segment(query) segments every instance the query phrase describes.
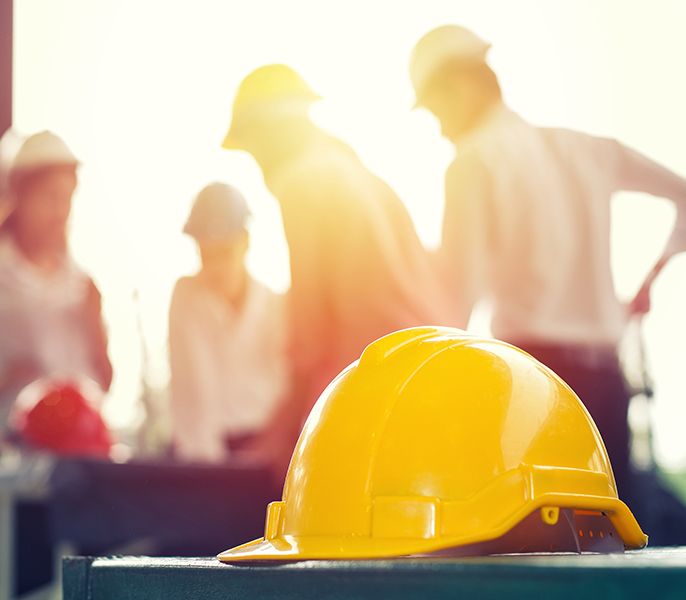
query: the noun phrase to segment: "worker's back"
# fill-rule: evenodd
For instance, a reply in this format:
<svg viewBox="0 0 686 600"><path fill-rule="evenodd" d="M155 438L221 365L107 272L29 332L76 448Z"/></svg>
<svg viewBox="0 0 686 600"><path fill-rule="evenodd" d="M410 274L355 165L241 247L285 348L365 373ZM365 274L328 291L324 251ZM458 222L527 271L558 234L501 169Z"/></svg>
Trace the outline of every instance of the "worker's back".
<svg viewBox="0 0 686 600"><path fill-rule="evenodd" d="M445 299L406 209L391 188L365 168L353 152L343 144L330 138L322 137L297 158L280 170L269 182L280 202L291 258L291 319L294 356L300 370L309 373L319 382L315 387L321 387L357 356L366 345L382 335L404 327L433 323L446 324L449 320Z"/></svg>
<svg viewBox="0 0 686 600"><path fill-rule="evenodd" d="M494 335L508 339L537 339L545 341L614 344L622 331L622 313L613 288L610 258L610 198L616 187L613 159L615 142L567 130L534 127L507 110L502 112L469 141L467 148L482 162L488 177L489 192L483 200L489 224L489 247L491 254L489 279L495 302L493 324Z"/></svg>

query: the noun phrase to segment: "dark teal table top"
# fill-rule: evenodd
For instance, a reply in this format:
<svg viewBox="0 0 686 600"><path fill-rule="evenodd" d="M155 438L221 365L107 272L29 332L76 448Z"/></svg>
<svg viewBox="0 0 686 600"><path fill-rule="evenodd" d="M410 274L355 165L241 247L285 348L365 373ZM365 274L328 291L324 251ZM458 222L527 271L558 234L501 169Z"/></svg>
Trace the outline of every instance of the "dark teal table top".
<svg viewBox="0 0 686 600"><path fill-rule="evenodd" d="M64 600L157 600L326 599L440 599L475 598L484 599L527 598L584 600L594 598L608 600L633 598L686 599L686 548L664 549L657 548L611 555L539 555L449 559L408 559L365 561L308 561L278 564L225 565L212 558L151 558L147 557L67 558L64 562Z"/></svg>

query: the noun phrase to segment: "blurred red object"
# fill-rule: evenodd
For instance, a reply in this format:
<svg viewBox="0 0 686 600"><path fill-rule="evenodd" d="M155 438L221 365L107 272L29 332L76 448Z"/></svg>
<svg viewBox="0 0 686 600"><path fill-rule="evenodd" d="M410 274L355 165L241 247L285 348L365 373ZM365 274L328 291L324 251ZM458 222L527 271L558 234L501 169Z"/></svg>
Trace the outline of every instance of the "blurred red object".
<svg viewBox="0 0 686 600"><path fill-rule="evenodd" d="M96 407L102 393L94 382L39 380L26 387L18 396L14 418L14 428L24 443L34 448L53 452L60 455L73 456L108 457L112 446L112 439L108 428Z"/></svg>

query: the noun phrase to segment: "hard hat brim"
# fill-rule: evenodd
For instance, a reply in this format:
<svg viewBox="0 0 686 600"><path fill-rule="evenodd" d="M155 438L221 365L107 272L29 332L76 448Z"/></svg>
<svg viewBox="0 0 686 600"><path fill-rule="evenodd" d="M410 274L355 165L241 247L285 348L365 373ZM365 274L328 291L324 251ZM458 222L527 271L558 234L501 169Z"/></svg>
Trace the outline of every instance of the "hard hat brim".
<svg viewBox="0 0 686 600"><path fill-rule="evenodd" d="M277 100L267 100L255 103L251 106L238 109L234 107L231 124L228 132L222 143L223 148L231 150L245 150L244 140L245 134L251 128L246 123L246 119L255 119L259 122L265 116L279 116L284 117L305 114L313 104L322 100L322 96L309 89L306 94L291 98L284 98Z"/></svg>
<svg viewBox="0 0 686 600"><path fill-rule="evenodd" d="M231 128L227 133L221 145L222 148L228 150L242 150L243 146L240 141L238 137Z"/></svg>
<svg viewBox="0 0 686 600"><path fill-rule="evenodd" d="M223 562L268 561L280 560L343 559L378 558L409 555L437 550L436 540L384 539L368 537L346 536L345 538L320 536L304 537L285 536L269 540L261 538L221 553L216 557Z"/></svg>
<svg viewBox="0 0 686 600"><path fill-rule="evenodd" d="M542 494L525 505L495 528L478 536L460 537L445 536L431 539L383 538L367 536L280 536L270 539L260 538L225 551L217 555L218 560L226 563L256 561L278 561L324 559L368 559L427 554L470 544L493 540L505 534L527 516L542 507L551 506L600 511L605 513L619 534L626 549L642 548L647 545L647 538L628 507L619 499L571 494Z"/></svg>

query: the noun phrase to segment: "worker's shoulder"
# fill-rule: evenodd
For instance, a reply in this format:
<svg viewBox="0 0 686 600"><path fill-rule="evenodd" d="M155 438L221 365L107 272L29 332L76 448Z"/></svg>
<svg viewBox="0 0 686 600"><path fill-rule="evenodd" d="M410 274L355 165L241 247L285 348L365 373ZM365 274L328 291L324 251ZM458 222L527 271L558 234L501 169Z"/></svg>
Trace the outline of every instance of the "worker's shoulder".
<svg viewBox="0 0 686 600"><path fill-rule="evenodd" d="M270 337L274 334L269 330L274 327L281 329L286 319L286 304L284 294L274 291L271 287L249 275L249 286L245 310L246 314L252 315L252 319L254 322L255 330L262 332Z"/></svg>
<svg viewBox="0 0 686 600"><path fill-rule="evenodd" d="M256 296L263 299L268 302L280 301L283 296L261 281L250 275L248 275L248 279L251 292Z"/></svg>
<svg viewBox="0 0 686 600"><path fill-rule="evenodd" d="M598 176L603 173L602 177L612 178L626 148L615 138L563 128L541 128L541 134L544 139L546 148L552 150L554 156L570 165L576 165L579 174Z"/></svg>
<svg viewBox="0 0 686 600"><path fill-rule="evenodd" d="M202 285L198 278L198 275L187 275L179 278L175 283L172 294L172 304L187 301L199 295Z"/></svg>
<svg viewBox="0 0 686 600"><path fill-rule="evenodd" d="M326 144L313 147L288 164L279 174L278 181L278 190L285 195L291 193L300 195L310 189L319 193L325 190L330 193L338 191L349 186L356 185L370 175L357 156L343 145L333 144Z"/></svg>
<svg viewBox="0 0 686 600"><path fill-rule="evenodd" d="M446 180L461 179L466 177L473 178L484 177L488 175L487 160L484 150L479 144L466 144L457 151L455 156L447 168L446 173Z"/></svg>
<svg viewBox="0 0 686 600"><path fill-rule="evenodd" d="M537 128L541 135L551 141L563 146L582 147L585 149L594 147L618 144L617 140L611 137L584 132L573 129L561 127L551 127L539 126Z"/></svg>

